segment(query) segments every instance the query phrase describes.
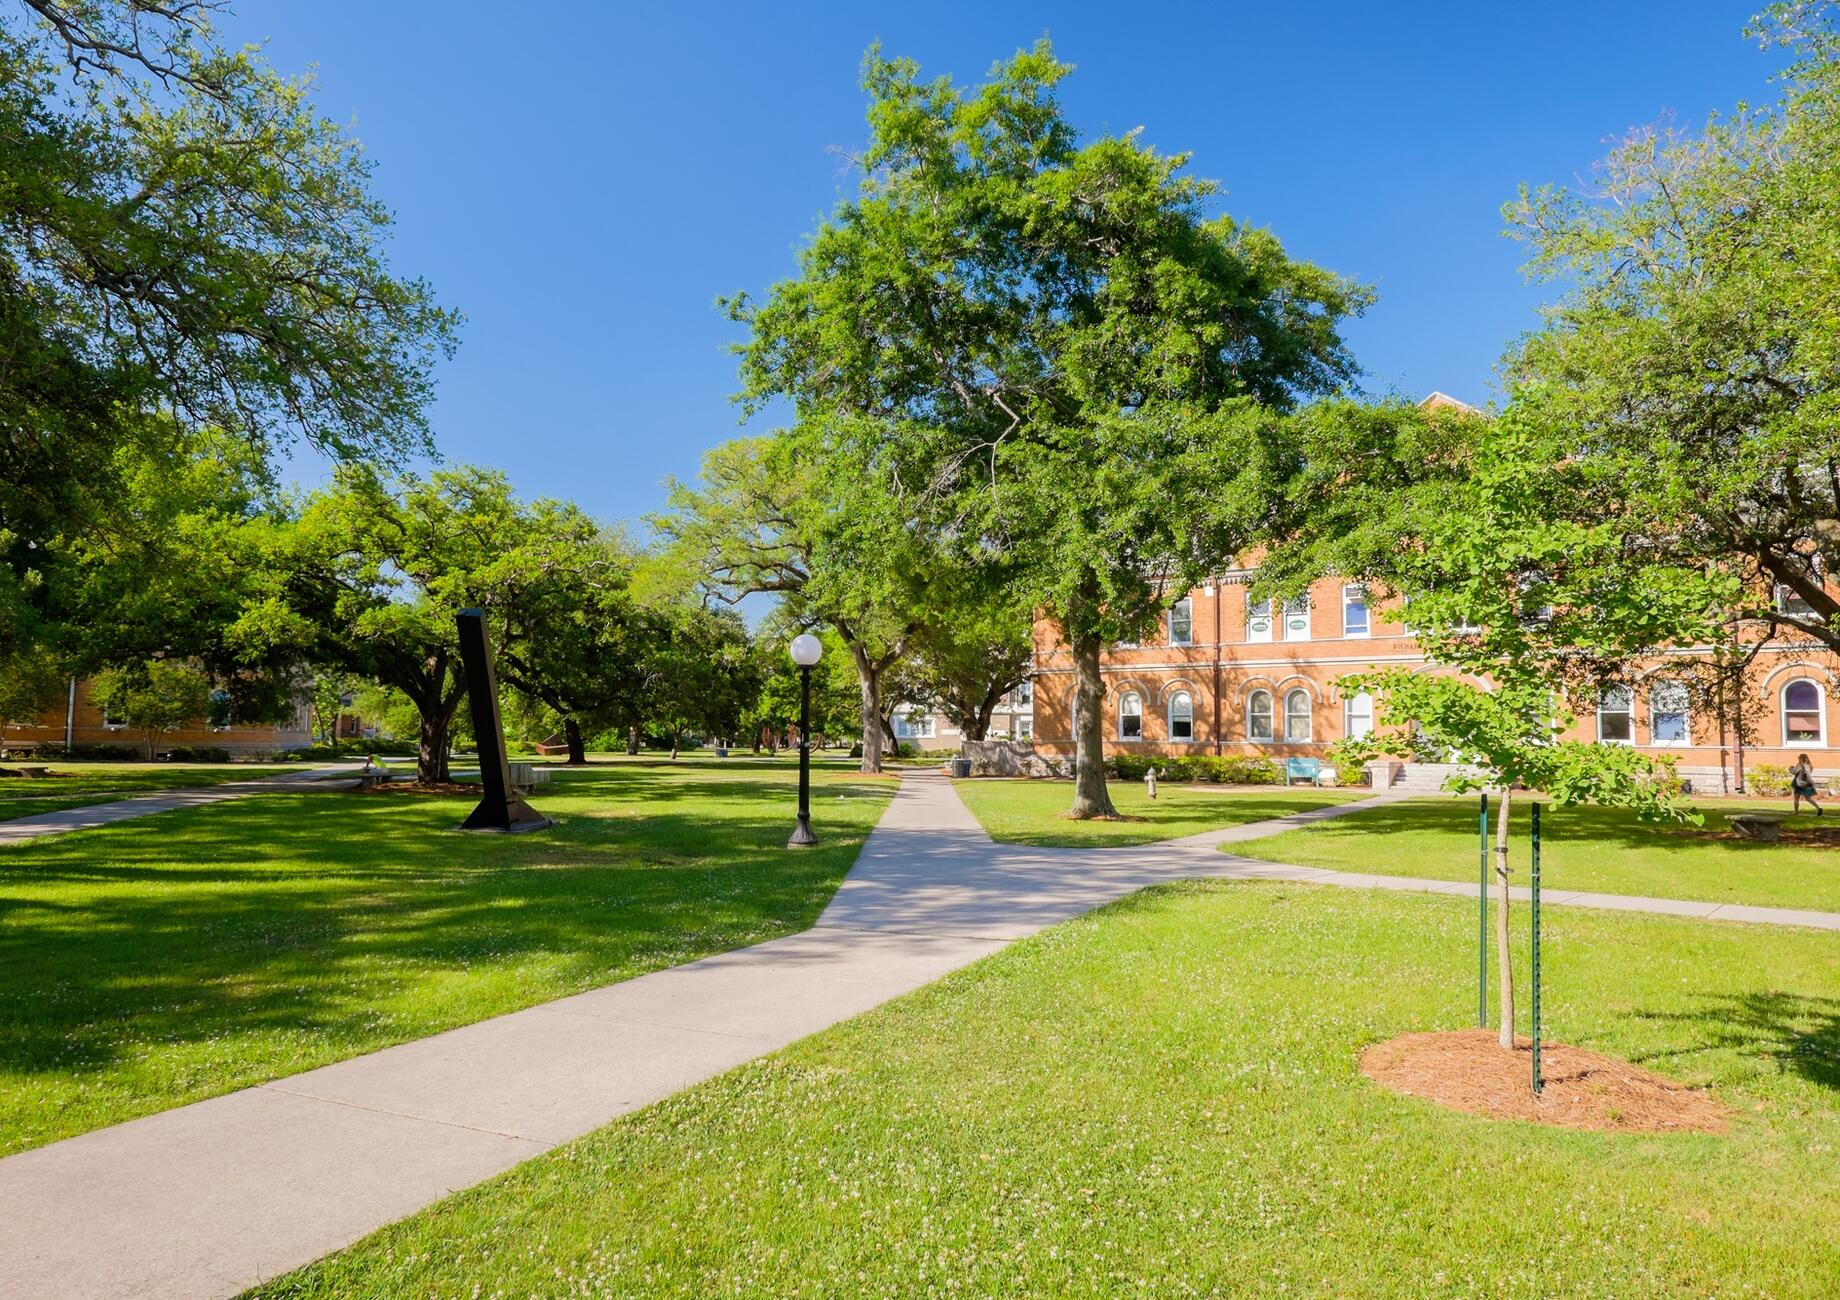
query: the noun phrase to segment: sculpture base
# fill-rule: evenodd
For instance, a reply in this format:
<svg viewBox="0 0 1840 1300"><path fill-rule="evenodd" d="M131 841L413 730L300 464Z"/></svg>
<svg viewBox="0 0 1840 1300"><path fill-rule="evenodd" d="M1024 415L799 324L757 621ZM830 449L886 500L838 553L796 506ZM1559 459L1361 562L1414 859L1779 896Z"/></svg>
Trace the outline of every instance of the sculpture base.
<svg viewBox="0 0 1840 1300"><path fill-rule="evenodd" d="M802 816L799 820L794 832L787 842L787 847L808 847L817 845L819 841L811 829L807 818Z"/></svg>
<svg viewBox="0 0 1840 1300"><path fill-rule="evenodd" d="M502 808L495 806L492 799L482 800L460 826L459 830L504 833L521 833L539 830L555 825L553 821L529 806L521 797L512 796L505 800Z"/></svg>

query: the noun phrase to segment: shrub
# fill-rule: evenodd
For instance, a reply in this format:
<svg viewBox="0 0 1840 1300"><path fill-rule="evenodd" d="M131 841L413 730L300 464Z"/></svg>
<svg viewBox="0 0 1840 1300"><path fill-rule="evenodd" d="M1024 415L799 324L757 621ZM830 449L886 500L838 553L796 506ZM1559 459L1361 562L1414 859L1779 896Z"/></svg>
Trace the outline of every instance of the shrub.
<svg viewBox="0 0 1840 1300"><path fill-rule="evenodd" d="M1757 764L1747 769L1747 788L1750 794L1761 796L1785 796L1790 793L1791 785L1788 767L1783 765Z"/></svg>
<svg viewBox="0 0 1840 1300"><path fill-rule="evenodd" d="M1194 755L1171 757L1136 754L1123 754L1111 757L1107 764L1109 774L1119 780L1140 781L1152 766L1159 771L1159 780L1168 783L1204 782L1228 784L1278 784L1282 782L1282 769L1274 760L1253 756Z"/></svg>
<svg viewBox="0 0 1840 1300"><path fill-rule="evenodd" d="M163 752L162 757L170 761L213 763L227 763L233 760L229 750L221 746L199 745L176 745Z"/></svg>
<svg viewBox="0 0 1840 1300"><path fill-rule="evenodd" d="M97 743L80 744L69 746L53 743L35 745L34 754L36 758L50 760L60 759L72 761L145 761L145 751L137 746L121 744Z"/></svg>

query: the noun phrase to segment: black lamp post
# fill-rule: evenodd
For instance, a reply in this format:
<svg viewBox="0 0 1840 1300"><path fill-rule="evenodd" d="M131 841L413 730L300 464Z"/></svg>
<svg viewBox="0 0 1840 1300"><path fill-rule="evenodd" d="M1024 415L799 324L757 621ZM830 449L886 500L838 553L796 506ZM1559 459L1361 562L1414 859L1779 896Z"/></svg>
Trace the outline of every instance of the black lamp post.
<svg viewBox="0 0 1840 1300"><path fill-rule="evenodd" d="M801 701L799 725L799 800L797 825L788 842L788 847L814 846L819 842L811 829L809 817L809 729L810 679L811 669L821 660L822 644L816 636L806 633L795 638L790 645L791 658L800 671L801 687Z"/></svg>

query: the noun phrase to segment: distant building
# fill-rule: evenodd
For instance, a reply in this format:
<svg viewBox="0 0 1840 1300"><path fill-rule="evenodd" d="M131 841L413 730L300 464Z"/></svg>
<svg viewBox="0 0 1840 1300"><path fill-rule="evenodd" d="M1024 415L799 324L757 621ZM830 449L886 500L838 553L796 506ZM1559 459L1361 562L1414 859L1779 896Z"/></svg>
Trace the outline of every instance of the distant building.
<svg viewBox="0 0 1840 1300"><path fill-rule="evenodd" d="M946 748L962 743L963 733L942 713L904 704L893 710L893 724L897 740L921 748ZM1004 696L993 713L988 732L988 739L1031 740L1034 734L1034 687L1032 681L1026 681Z"/></svg>
<svg viewBox="0 0 1840 1300"><path fill-rule="evenodd" d="M46 710L30 724L12 724L4 729L7 748L20 749L43 745L71 746L109 744L140 746L142 739L121 720L108 716L90 697L90 682L86 679L71 679L63 706ZM249 725L234 723L216 727L203 717L181 729L161 736L161 747L186 746L222 748L236 755L258 755L307 747L313 740L307 704L298 704L293 715L280 724Z"/></svg>

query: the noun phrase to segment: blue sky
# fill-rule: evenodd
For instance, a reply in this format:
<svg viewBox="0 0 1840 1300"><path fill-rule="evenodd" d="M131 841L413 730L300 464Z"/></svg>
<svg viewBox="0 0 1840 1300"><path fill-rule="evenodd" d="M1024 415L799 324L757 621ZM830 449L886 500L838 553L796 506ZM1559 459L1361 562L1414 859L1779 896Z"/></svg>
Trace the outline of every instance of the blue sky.
<svg viewBox="0 0 1840 1300"><path fill-rule="evenodd" d="M931 3L898 7L551 3L240 3L223 34L268 43L271 60L287 71L318 64L320 107L353 126L376 162L376 189L399 217L393 256L399 271L426 276L468 318L458 356L443 368L433 423L445 457L502 466L524 494L571 497L610 522L659 508L666 475L694 476L702 450L738 433L731 327L713 307L717 294L764 288L791 271L801 238L855 183L826 146L859 144L865 134L857 65L872 40L964 82L1045 33L1077 71L1063 86L1066 109L1087 135L1140 128L1160 149L1192 151L1194 172L1222 182L1221 208L1276 231L1292 253L1376 284L1380 303L1348 331L1371 390L1489 399L1496 361L1546 292L1521 277L1522 249L1502 236L1499 208L1521 182L1569 182L1586 174L1607 138L1673 110L1686 125L1742 99L1766 100L1771 60L1740 34L1753 4L1665 3L1175 5ZM301 455L291 473L312 483L324 467Z"/></svg>

